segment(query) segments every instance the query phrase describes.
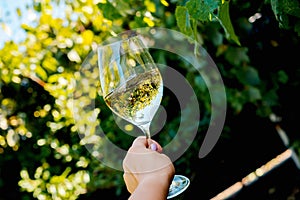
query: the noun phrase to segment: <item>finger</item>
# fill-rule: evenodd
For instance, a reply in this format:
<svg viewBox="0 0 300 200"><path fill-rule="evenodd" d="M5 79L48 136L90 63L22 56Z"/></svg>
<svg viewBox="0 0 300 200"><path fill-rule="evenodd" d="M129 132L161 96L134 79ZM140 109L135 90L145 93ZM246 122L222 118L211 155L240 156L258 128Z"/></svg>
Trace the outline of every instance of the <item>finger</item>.
<svg viewBox="0 0 300 200"><path fill-rule="evenodd" d="M145 136L141 136L137 137L134 141L133 140L132 147L136 147L141 146L146 147L147 145L147 141Z"/></svg>
<svg viewBox="0 0 300 200"><path fill-rule="evenodd" d="M131 148L143 147L147 148L148 146L148 142L145 136L140 136L136 138L133 143ZM149 144L150 142L149 148L153 150L161 153L163 149L162 148L160 144L154 140L152 139L150 139Z"/></svg>
<svg viewBox="0 0 300 200"><path fill-rule="evenodd" d="M157 149L157 145L153 142L152 144L151 142L150 148L151 150L156 151Z"/></svg>
<svg viewBox="0 0 300 200"><path fill-rule="evenodd" d="M162 148L160 144L154 140L151 140L151 142L150 149L151 149L160 153L162 153Z"/></svg>

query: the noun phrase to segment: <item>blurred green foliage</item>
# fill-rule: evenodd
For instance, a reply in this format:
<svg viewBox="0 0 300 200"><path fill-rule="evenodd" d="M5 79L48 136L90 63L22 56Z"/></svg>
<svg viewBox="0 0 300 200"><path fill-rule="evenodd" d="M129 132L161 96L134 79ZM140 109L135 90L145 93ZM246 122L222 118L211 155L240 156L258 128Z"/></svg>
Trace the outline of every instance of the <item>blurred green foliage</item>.
<svg viewBox="0 0 300 200"><path fill-rule="evenodd" d="M257 2L242 2L238 0L226 1L222 0L190 0L186 1L176 0L137 0L64 0L64 18L54 18L52 14L60 0L34 0L32 6L38 17L33 25L23 24L21 28L26 31L26 39L18 43L7 41L0 52L0 174L5 174L5 169L10 169L10 173L0 177L0 191L7 189L10 181L14 183L14 191L18 190L23 199L78 199L80 195L92 193L97 190L114 188L116 196L126 192L122 178L122 173L109 168L93 158L84 145L90 138L84 134L87 130L87 125L91 127L98 125L91 123L89 116L82 115L81 123L75 123L72 113L73 106L74 82L84 59L95 45L110 37L129 29L144 27L163 27L180 31L195 39L208 50L214 59L225 81L229 112L237 114L241 112L245 104L252 104L256 107L258 116L267 117L274 112L274 108L280 104L278 100L278 89L289 81L290 74L283 68L274 68L266 73L261 71L262 66L256 63L250 55L250 45L243 38L254 28L254 24L248 21L249 13L254 14L262 7L271 7L274 15L278 21L278 26L286 30L292 30L300 36L299 4L297 0L278 1L274 0L262 2L257 7ZM179 166L182 165L186 174L191 174L188 160L197 154L201 143L202 133L208 125L210 113L209 109L210 100L200 76L187 70L189 66L183 62L179 65L177 60L161 52L153 52L155 59L172 66L183 73L188 81L198 89L196 93L203 104L203 114L199 134L187 153L175 163ZM101 116L99 122L104 130L108 130L107 136L126 149L131 140L116 127L113 118L101 99L98 91L87 88L86 92L89 98L79 100L86 106L95 103ZM162 144L172 138L176 132L180 116L173 116L165 127L165 133L159 139ZM246 15L234 15L234 9L243 11L252 10ZM172 100L172 96L164 98L163 105L167 107ZM281 44L273 40L272 48ZM97 136L94 140L101 141L101 137ZM80 137L81 132L84 136Z"/></svg>

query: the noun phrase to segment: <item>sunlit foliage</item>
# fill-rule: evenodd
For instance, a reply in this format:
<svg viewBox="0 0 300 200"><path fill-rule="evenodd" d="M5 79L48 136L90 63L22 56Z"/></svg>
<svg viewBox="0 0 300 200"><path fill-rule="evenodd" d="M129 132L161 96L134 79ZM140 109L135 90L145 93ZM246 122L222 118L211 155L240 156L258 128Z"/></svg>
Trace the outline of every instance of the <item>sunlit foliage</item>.
<svg viewBox="0 0 300 200"><path fill-rule="evenodd" d="M35 9L36 17L32 24L22 24L21 28L26 31L26 39L18 43L11 41L6 42L0 52L0 167L9 167L7 163L15 160L18 164L15 169L18 179L18 187L25 199L35 198L42 200L76 199L81 195L105 188L116 188L116 196L125 191L121 172L117 172L105 166L91 155L84 145L91 143L101 145L101 137L95 134L95 127L101 123L102 128L110 131L106 135L126 148L130 141L125 141L113 122L112 117L101 100L101 93L95 89L100 86L95 71L91 71L88 79L81 80L82 87L79 94L74 84L80 75L79 70L84 59L93 48L108 37L116 35L125 30L143 27L164 27L180 31L194 38L212 53L225 81L232 81L233 84L226 85L226 90L230 112L237 114L242 111L244 105L249 103L255 106L260 117L268 117L278 103L278 88L290 79L284 69L277 69L262 77L260 71L260 66L253 63L249 55L249 49L236 32L235 26L241 27L239 33L250 30L254 24L248 23L245 16L232 20L230 14L232 4L236 9L242 3L243 9L251 7L251 2L225 1L217 0L205 1L191 0L187 1L145 0L68 0L64 1L54 0L34 0L30 6ZM286 1L272 0L264 3L272 8L280 26L299 33L299 12L295 9L289 9L291 5ZM188 65L183 63L175 66L185 74L187 80L193 85L198 85L196 93L203 104L203 127L207 126L210 114L208 110L210 100L200 76L187 70ZM178 123L178 118L174 117L167 127L169 133L159 139L162 143L172 137ZM152 54L162 63L178 63L176 59L168 57L162 52ZM88 113L81 113L73 107L88 107L96 104L97 108ZM58 5L64 5L60 17L53 14ZM196 155L201 141L196 140L191 149ZM190 153L177 162L182 164L194 154ZM0 178L0 188L5 186L7 179ZM296 1L292 1L294 8L300 8ZM186 173L190 173L188 161L186 163ZM127 123L125 130L134 131ZM91 84L97 85L94 89L89 88ZM278 41L273 41L272 45L276 47ZM77 101L73 100L74 95L79 97ZM100 113L102 118L95 121ZM163 104L168 105L168 97ZM74 119L74 114L81 118Z"/></svg>

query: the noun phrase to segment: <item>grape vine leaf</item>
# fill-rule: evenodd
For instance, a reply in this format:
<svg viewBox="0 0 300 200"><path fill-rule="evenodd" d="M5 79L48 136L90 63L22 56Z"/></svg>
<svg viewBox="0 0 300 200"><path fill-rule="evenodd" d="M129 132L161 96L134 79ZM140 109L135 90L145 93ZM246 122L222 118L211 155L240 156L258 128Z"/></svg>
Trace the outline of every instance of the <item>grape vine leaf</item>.
<svg viewBox="0 0 300 200"><path fill-rule="evenodd" d="M177 6L175 12L175 14L178 26L181 32L189 36L191 36L193 32L190 22L190 16L187 8L183 6Z"/></svg>
<svg viewBox="0 0 300 200"><path fill-rule="evenodd" d="M300 37L300 4L298 0L271 0L270 3L271 3L271 7L275 16L275 17L278 22L280 27L284 29L290 29L294 28L294 30Z"/></svg>
<svg viewBox="0 0 300 200"><path fill-rule="evenodd" d="M233 26L230 19L229 10L229 2L227 1L223 1L225 2L221 4L219 10L219 15L217 19L219 20L219 22L222 26L225 31L226 37L228 39L233 41L240 46L241 45L239 40L236 34L235 33Z"/></svg>
<svg viewBox="0 0 300 200"><path fill-rule="evenodd" d="M219 0L188 0L185 6L177 6L175 13L177 24L180 30L184 33L190 36L196 31L196 27L190 24L194 25L197 20L202 22L206 22L213 21L213 19L217 19L217 20L221 25L225 32L226 38L234 42L240 46L241 45L232 25L229 14L229 2L223 0L221 4Z"/></svg>
<svg viewBox="0 0 300 200"><path fill-rule="evenodd" d="M196 19L203 22L210 21L212 13L218 9L219 0L201 0L203 1L195 0L191 0L186 3L186 7L188 10L188 11L192 18Z"/></svg>

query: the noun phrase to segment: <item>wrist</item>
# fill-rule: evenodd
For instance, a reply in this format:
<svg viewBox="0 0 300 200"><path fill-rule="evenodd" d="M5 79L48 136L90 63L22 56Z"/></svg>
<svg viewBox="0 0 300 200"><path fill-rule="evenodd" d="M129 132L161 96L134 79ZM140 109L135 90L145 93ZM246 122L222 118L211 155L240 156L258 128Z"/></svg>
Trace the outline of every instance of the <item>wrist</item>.
<svg viewBox="0 0 300 200"><path fill-rule="evenodd" d="M173 178L173 176L165 174L154 174L156 175L145 177L140 183L140 184L155 185L155 187L166 188L168 188L170 185Z"/></svg>
<svg viewBox="0 0 300 200"><path fill-rule="evenodd" d="M174 177L167 174L154 174L156 175L151 175L144 178L140 181L138 186L131 196L129 200L141 200L139 199L148 200L154 200L152 199L159 200L166 200L171 182L173 178Z"/></svg>

